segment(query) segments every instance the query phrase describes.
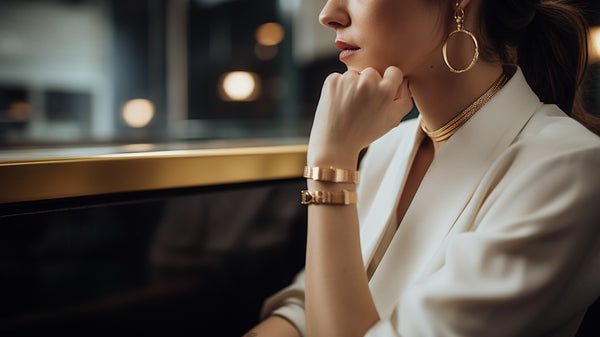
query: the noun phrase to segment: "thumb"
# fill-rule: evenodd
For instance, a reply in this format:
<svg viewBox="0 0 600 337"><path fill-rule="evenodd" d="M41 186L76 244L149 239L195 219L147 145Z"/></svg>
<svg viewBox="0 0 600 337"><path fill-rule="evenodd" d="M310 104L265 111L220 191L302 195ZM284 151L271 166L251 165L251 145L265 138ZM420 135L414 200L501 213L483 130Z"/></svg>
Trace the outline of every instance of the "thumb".
<svg viewBox="0 0 600 337"><path fill-rule="evenodd" d="M404 79L398 88L396 94L394 98L394 102L395 101L406 99L410 99L411 97L411 91L410 93L409 83L407 79Z"/></svg>
<svg viewBox="0 0 600 337"><path fill-rule="evenodd" d="M412 99L408 80L404 80L399 87L396 95L392 104L392 108L398 116L399 118L398 122L408 114L413 108L413 101Z"/></svg>

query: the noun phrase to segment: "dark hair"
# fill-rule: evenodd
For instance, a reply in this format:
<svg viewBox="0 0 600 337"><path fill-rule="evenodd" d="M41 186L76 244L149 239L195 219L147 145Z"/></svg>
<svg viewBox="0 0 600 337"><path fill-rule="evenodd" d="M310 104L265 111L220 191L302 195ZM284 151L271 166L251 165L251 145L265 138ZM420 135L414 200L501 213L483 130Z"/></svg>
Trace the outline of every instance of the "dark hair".
<svg viewBox="0 0 600 337"><path fill-rule="evenodd" d="M482 2L482 26L484 41L482 48L482 57L489 58L499 55L503 62L519 64L529 84L544 103L554 104L595 133L600 135L600 120L585 111L579 91L584 78L588 60L587 24L580 10L564 1L558 0L487 0Z"/></svg>

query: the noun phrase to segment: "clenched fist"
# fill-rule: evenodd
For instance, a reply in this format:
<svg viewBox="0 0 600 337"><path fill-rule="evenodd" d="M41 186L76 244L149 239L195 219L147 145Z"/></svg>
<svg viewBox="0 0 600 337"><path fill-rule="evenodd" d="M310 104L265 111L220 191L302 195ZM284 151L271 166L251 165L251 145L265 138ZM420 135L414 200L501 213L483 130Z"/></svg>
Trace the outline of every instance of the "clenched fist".
<svg viewBox="0 0 600 337"><path fill-rule="evenodd" d="M382 77L374 68L367 68L360 72L349 70L343 74L335 73L328 76L324 83L315 116L310 136L307 161L309 166L333 166L338 168L355 169L360 150L382 136L397 125L411 110L413 106L407 81L400 69L394 66L389 66Z"/></svg>

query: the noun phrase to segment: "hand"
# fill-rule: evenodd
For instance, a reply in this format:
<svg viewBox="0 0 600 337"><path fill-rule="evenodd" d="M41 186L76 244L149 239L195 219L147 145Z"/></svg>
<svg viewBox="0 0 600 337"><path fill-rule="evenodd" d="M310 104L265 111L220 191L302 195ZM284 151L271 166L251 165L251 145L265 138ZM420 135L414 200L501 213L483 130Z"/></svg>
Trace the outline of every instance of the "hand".
<svg viewBox="0 0 600 337"><path fill-rule="evenodd" d="M315 116L310 136L307 161L309 166L334 166L340 168L355 169L358 155L361 150L399 124L403 117L409 113L413 106L408 84L399 68L390 65L382 76L373 68L367 68L361 72L349 70L343 74L335 73L328 76L324 83Z"/></svg>

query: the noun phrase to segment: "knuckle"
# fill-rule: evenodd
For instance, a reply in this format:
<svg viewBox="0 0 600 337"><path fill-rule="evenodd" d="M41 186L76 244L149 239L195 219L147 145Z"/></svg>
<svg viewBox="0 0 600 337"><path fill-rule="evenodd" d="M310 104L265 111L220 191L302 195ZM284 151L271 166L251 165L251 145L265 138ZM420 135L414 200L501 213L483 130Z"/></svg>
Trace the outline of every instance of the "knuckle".
<svg viewBox="0 0 600 337"><path fill-rule="evenodd" d="M339 73L332 73L327 76L324 81L322 88L322 92L332 91L331 90L336 86L339 79L340 75Z"/></svg>
<svg viewBox="0 0 600 337"><path fill-rule="evenodd" d="M393 80L399 79L397 80L402 80L404 76L402 71L397 67L393 66L391 66L387 68L385 74L384 73L384 78L395 79Z"/></svg>
<svg viewBox="0 0 600 337"><path fill-rule="evenodd" d="M365 78L372 79L380 77L378 71L371 67L367 67L369 68L365 68L361 73L361 76L364 76Z"/></svg>
<svg viewBox="0 0 600 337"><path fill-rule="evenodd" d="M335 72L328 75L325 80L325 83L328 83L335 82L341 75L338 73Z"/></svg>

